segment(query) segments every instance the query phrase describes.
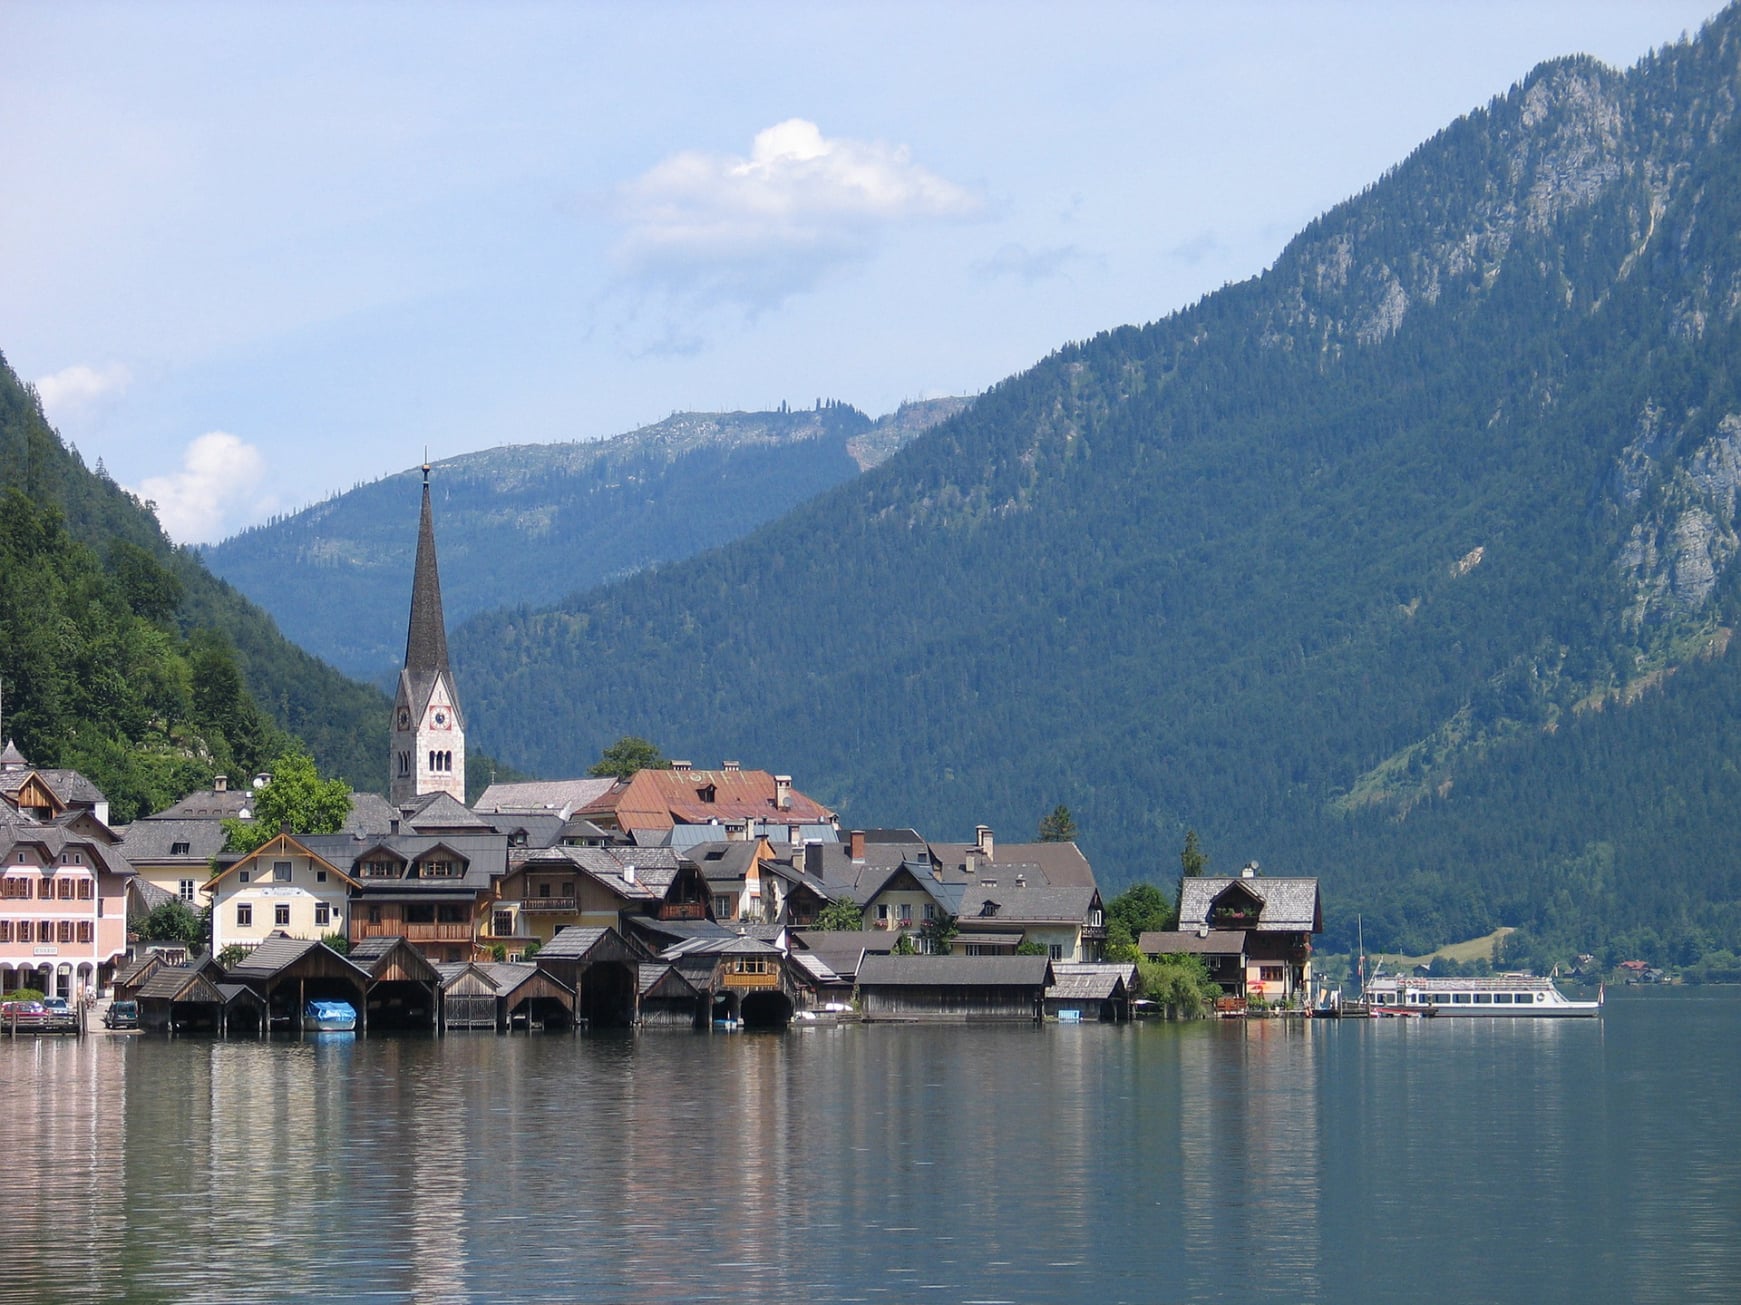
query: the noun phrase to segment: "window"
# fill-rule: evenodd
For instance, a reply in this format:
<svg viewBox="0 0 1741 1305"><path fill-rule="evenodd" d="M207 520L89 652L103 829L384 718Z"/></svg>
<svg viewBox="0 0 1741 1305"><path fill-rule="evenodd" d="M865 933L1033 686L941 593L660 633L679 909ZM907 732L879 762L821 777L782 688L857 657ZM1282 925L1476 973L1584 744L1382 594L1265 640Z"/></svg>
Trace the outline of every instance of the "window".
<svg viewBox="0 0 1741 1305"><path fill-rule="evenodd" d="M250 882L250 871L246 869L239 871L238 877L239 883L246 884Z"/></svg>
<svg viewBox="0 0 1741 1305"><path fill-rule="evenodd" d="M735 915L734 900L730 895L716 895L714 899L714 911L717 918L731 918Z"/></svg>
<svg viewBox="0 0 1741 1305"><path fill-rule="evenodd" d="M82 944L88 944L94 941L94 924L90 921L79 921L77 925L77 941Z"/></svg>
<svg viewBox="0 0 1741 1305"><path fill-rule="evenodd" d="M1474 995L1474 1000L1476 1004L1492 1004L1493 998L1489 993L1479 992Z"/></svg>
<svg viewBox="0 0 1741 1305"><path fill-rule="evenodd" d="M74 941L74 922L67 920L57 922L56 928L57 942L69 944Z"/></svg>
<svg viewBox="0 0 1741 1305"><path fill-rule="evenodd" d="M19 921L17 928L17 941L21 943L30 943L33 939L33 926L30 920Z"/></svg>
<svg viewBox="0 0 1741 1305"><path fill-rule="evenodd" d="M178 891L179 898L184 902L190 903L195 900L195 881L191 879L179 880Z"/></svg>
<svg viewBox="0 0 1741 1305"><path fill-rule="evenodd" d="M437 919L439 923L462 924L468 922L469 917L467 908L459 905L440 905L437 912Z"/></svg>
<svg viewBox="0 0 1741 1305"><path fill-rule="evenodd" d="M912 904L903 902L899 904L900 918L901 922L904 926L911 924L912 916Z"/></svg>
<svg viewBox="0 0 1741 1305"><path fill-rule="evenodd" d="M12 941L13 925L11 921L4 920L0 920L0 943L9 943Z"/></svg>
<svg viewBox="0 0 1741 1305"><path fill-rule="evenodd" d="M274 927L285 927L291 924L291 909L289 903L279 903L274 905Z"/></svg>
<svg viewBox="0 0 1741 1305"><path fill-rule="evenodd" d="M331 907L329 903L323 902L317 902L314 909L314 922L317 927L325 928L331 925Z"/></svg>
<svg viewBox="0 0 1741 1305"><path fill-rule="evenodd" d="M492 934L497 937L508 937L513 935L513 913L509 910L498 910L493 913Z"/></svg>
<svg viewBox="0 0 1741 1305"><path fill-rule="evenodd" d="M368 907L368 922L371 924L380 924L382 921L382 908L378 905L372 905Z"/></svg>
<svg viewBox="0 0 1741 1305"><path fill-rule="evenodd" d="M327 882L328 876L328 872L324 870L316 870L316 882L323 884Z"/></svg>
<svg viewBox="0 0 1741 1305"><path fill-rule="evenodd" d="M1472 999L1471 994L1466 992L1458 992L1453 995L1453 1004L1472 1004Z"/></svg>
<svg viewBox="0 0 1741 1305"><path fill-rule="evenodd" d="M1285 971L1283 966L1270 966L1266 965L1260 967L1260 978L1263 983L1285 983Z"/></svg>
<svg viewBox="0 0 1741 1305"><path fill-rule="evenodd" d="M566 898L572 898L574 895L574 885L572 881L564 881L562 885L562 890L561 895Z"/></svg>
<svg viewBox="0 0 1741 1305"><path fill-rule="evenodd" d="M191 843L183 841L181 842L172 842L170 850L170 856L186 856L191 854Z"/></svg>
<svg viewBox="0 0 1741 1305"><path fill-rule="evenodd" d="M238 928L251 928L253 924L253 918L252 905L248 903L240 903L236 909L236 924Z"/></svg>
<svg viewBox="0 0 1741 1305"><path fill-rule="evenodd" d="M293 881L293 863L285 859L273 862L273 881L279 883L288 883Z"/></svg>
<svg viewBox="0 0 1741 1305"><path fill-rule="evenodd" d="M55 879L51 876L43 879L39 882L37 895L39 900L51 900L54 896Z"/></svg>
<svg viewBox="0 0 1741 1305"><path fill-rule="evenodd" d="M77 896L79 900L91 900L93 893L93 881L88 878L82 878L77 881Z"/></svg>
<svg viewBox="0 0 1741 1305"><path fill-rule="evenodd" d="M431 924L436 923L434 905L414 904L403 906L403 919L408 924Z"/></svg>
<svg viewBox="0 0 1741 1305"><path fill-rule="evenodd" d="M1512 994L1508 992L1501 992L1493 994L1493 1001L1497 1004L1512 1004L1513 1000Z"/></svg>
<svg viewBox="0 0 1741 1305"><path fill-rule="evenodd" d="M877 909L877 920L885 922L889 919L889 907L887 903L879 903Z"/></svg>
<svg viewBox="0 0 1741 1305"><path fill-rule="evenodd" d="M63 877L58 880L58 895L61 900L72 900L74 896L74 882L71 878Z"/></svg>
<svg viewBox="0 0 1741 1305"><path fill-rule="evenodd" d="M538 886L538 896L542 899L546 899L552 896L552 885L548 882L541 882Z"/></svg>
<svg viewBox="0 0 1741 1305"><path fill-rule="evenodd" d="M935 903L924 903L923 910L923 917L925 921L930 922L936 920L936 910Z"/></svg>

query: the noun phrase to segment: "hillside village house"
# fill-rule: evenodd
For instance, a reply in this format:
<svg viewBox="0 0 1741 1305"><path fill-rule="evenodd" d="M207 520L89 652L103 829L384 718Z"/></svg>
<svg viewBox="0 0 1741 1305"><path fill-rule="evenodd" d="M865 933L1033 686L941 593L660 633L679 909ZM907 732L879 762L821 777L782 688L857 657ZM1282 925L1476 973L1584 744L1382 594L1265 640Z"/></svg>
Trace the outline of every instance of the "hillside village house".
<svg viewBox="0 0 1741 1305"><path fill-rule="evenodd" d="M211 946L214 955L233 947L252 949L276 933L299 939L315 939L346 932L350 891L360 885L351 875L289 833L280 833L251 853L227 865L203 885L213 904Z"/></svg>
<svg viewBox="0 0 1741 1305"><path fill-rule="evenodd" d="M1311 979L1312 937L1324 929L1318 883L1315 878L1260 876L1256 864L1246 866L1239 877L1186 877L1182 882L1178 932L1196 935L1205 942L1216 935L1243 934L1239 991L1229 994L1274 1004L1291 1002L1306 997Z"/></svg>
<svg viewBox="0 0 1741 1305"><path fill-rule="evenodd" d="M108 802L98 788L76 771L33 768L10 741L0 755L0 991L28 987L76 1001L106 983L126 949L126 896L133 872L107 822Z"/></svg>

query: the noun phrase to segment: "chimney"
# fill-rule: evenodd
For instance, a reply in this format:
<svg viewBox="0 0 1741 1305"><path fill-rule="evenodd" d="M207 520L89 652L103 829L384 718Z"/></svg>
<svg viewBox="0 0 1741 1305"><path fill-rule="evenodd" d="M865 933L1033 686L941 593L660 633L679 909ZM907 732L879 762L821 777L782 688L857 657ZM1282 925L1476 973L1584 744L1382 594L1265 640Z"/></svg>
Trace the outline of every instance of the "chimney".
<svg viewBox="0 0 1741 1305"><path fill-rule="evenodd" d="M670 763L670 767L674 772L683 773L688 773L692 768L692 763L688 760L674 760Z"/></svg>
<svg viewBox="0 0 1741 1305"><path fill-rule="evenodd" d="M622 877L625 883L632 884L636 882L636 867L632 864L623 866Z"/></svg>
<svg viewBox="0 0 1741 1305"><path fill-rule="evenodd" d="M823 847L821 841L813 839L805 841L803 865L805 873L818 878L822 877L823 869Z"/></svg>
<svg viewBox="0 0 1741 1305"><path fill-rule="evenodd" d="M1018 889L1025 888L1027 884L1025 873L1018 872L1015 878L1015 885Z"/></svg>
<svg viewBox="0 0 1741 1305"><path fill-rule="evenodd" d="M866 839L864 830L852 830L849 834L849 853L851 861L855 863L862 862L865 858L865 843Z"/></svg>
<svg viewBox="0 0 1741 1305"><path fill-rule="evenodd" d="M726 760L722 762L722 770L728 774L736 774L740 772L741 768L741 763L737 760Z"/></svg>
<svg viewBox="0 0 1741 1305"><path fill-rule="evenodd" d="M1260 867L1258 861L1251 861L1244 866L1241 872L1241 878L1247 879L1256 878Z"/></svg>
<svg viewBox="0 0 1741 1305"><path fill-rule="evenodd" d="M270 782L272 777L269 772L260 772L255 775L252 782L252 787L256 789L264 788Z"/></svg>
<svg viewBox="0 0 1741 1305"><path fill-rule="evenodd" d="M228 784L228 779L227 775L215 775L213 781L214 791L220 793L227 792Z"/></svg>
<svg viewBox="0 0 1741 1305"><path fill-rule="evenodd" d="M783 810L790 810L792 803L792 783L790 775L774 775L775 792L774 803L777 808Z"/></svg>
<svg viewBox="0 0 1741 1305"><path fill-rule="evenodd" d="M993 832L989 827L982 824L977 826L975 832L975 842L977 850L988 860L994 860L994 845Z"/></svg>

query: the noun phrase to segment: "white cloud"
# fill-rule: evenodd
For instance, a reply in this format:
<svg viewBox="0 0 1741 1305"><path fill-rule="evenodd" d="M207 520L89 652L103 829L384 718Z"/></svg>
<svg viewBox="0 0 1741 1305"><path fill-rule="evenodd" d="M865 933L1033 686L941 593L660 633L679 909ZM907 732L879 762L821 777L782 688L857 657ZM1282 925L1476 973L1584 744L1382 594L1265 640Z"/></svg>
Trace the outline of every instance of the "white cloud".
<svg viewBox="0 0 1741 1305"><path fill-rule="evenodd" d="M815 285L830 269L871 255L883 231L906 222L971 217L983 206L979 196L912 162L907 147L824 136L816 124L796 117L757 133L748 158L682 151L621 188L621 215L628 228L616 251L618 263L632 278L697 304L734 304L754 314Z"/></svg>
<svg viewBox="0 0 1741 1305"><path fill-rule="evenodd" d="M988 279L1006 277L1018 279L1029 285L1061 276L1067 276L1070 268L1087 260L1086 256L1072 244L1033 249L1014 243L1001 246L993 255L973 264L974 273Z"/></svg>
<svg viewBox="0 0 1741 1305"><path fill-rule="evenodd" d="M129 369L118 362L99 369L80 363L37 379L34 383L45 411L52 420L59 421L104 399L113 397L124 391L132 379Z"/></svg>
<svg viewBox="0 0 1741 1305"><path fill-rule="evenodd" d="M157 517L165 532L179 544L214 542L238 527L259 519L276 505L273 497L259 492L267 471L265 458L258 448L227 432L213 431L195 438L184 451L181 470L168 475L149 477L134 491L140 498L155 503Z"/></svg>

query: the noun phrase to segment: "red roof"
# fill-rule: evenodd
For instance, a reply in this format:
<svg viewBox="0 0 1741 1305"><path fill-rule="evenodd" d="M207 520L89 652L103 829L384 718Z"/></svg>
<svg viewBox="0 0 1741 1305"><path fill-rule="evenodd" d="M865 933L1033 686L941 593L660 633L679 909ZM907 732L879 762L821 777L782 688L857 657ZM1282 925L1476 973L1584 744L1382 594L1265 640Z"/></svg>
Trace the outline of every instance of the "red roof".
<svg viewBox="0 0 1741 1305"><path fill-rule="evenodd" d="M807 796L788 788L787 806L776 806L777 786L773 774L759 770L641 770L591 802L577 814L586 819L610 818L623 830L668 829L677 824L702 824L756 819L824 824L833 820L833 813Z"/></svg>

